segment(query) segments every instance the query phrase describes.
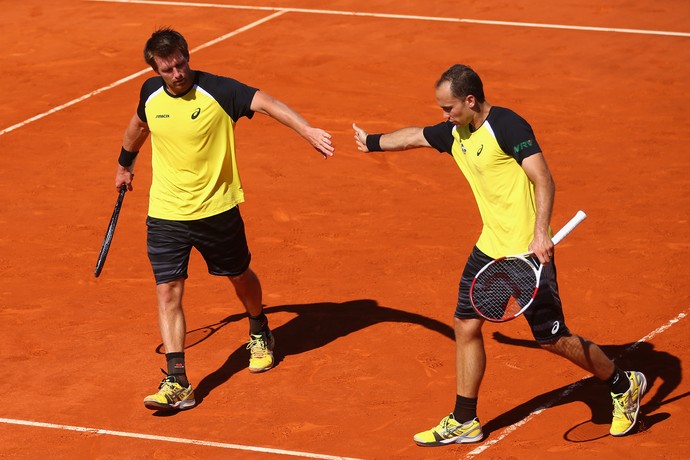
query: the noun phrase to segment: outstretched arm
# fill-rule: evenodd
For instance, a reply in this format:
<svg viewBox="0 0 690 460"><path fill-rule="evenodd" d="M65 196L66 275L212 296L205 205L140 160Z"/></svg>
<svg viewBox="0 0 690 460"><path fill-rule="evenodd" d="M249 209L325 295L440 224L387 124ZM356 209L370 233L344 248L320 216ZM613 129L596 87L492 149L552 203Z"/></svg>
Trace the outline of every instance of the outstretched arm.
<svg viewBox="0 0 690 460"><path fill-rule="evenodd" d="M256 91L250 107L252 111L258 112L269 116L286 126L292 129L305 139L322 155L326 158L333 156L334 150L331 141L331 135L322 129L311 127L303 117L283 102L275 99L261 91Z"/></svg>
<svg viewBox="0 0 690 460"><path fill-rule="evenodd" d="M407 127L385 134L369 134L354 123L352 126L355 132L355 139L358 149L363 152L380 151L397 151L411 149L421 147L431 147L423 133L423 128L417 127Z"/></svg>
<svg viewBox="0 0 690 460"><path fill-rule="evenodd" d="M542 153L538 153L525 158L522 163L522 167L535 188L536 210L536 219L534 231L534 237L528 249L536 254L541 263L548 263L553 255L553 251L554 245L548 233L549 226L551 218L555 193L555 185L548 166Z"/></svg>

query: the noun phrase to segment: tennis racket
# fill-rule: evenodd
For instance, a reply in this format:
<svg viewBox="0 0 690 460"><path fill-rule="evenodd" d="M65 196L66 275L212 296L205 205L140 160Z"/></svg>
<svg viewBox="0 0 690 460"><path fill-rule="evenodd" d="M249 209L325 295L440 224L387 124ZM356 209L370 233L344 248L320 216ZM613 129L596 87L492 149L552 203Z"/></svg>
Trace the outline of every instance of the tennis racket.
<svg viewBox="0 0 690 460"><path fill-rule="evenodd" d="M532 303L538 292L540 278L543 266L531 252L523 254L501 257L486 264L476 275L470 289L470 297L472 305L479 315L489 321L498 322L503 322L511 320L523 313ZM583 211L579 211L552 239L555 246L587 217Z"/></svg>
<svg viewBox="0 0 690 460"><path fill-rule="evenodd" d="M119 193L106 233L96 264L94 274L95 278L99 277L105 263L106 259L113 237L115 229L123 202L124 197L128 187L124 184L121 185Z"/></svg>

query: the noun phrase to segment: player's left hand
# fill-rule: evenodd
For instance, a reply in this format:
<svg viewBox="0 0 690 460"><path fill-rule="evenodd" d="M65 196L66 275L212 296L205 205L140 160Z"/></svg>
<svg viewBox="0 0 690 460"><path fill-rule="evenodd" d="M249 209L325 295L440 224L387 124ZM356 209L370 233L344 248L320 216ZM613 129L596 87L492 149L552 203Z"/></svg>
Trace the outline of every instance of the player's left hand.
<svg viewBox="0 0 690 460"><path fill-rule="evenodd" d="M549 263L553 257L554 249L554 245L551 239L547 234L535 233L533 240L529 246L528 250L533 253L539 259L540 263L545 264Z"/></svg>

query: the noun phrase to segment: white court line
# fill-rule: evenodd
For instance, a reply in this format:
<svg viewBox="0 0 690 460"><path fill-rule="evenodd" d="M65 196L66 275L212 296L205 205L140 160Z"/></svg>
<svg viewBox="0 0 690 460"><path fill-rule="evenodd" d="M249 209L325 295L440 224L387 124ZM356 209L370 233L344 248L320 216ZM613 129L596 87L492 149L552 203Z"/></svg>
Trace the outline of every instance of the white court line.
<svg viewBox="0 0 690 460"><path fill-rule="evenodd" d="M560 394L550 401L539 407L532 412L525 418L503 430L498 437L487 442L466 454L467 459L473 457L482 453L486 450L495 445L504 439L509 435L527 423L545 410L553 406L561 400L566 397L579 387L583 385L585 380L591 377L591 375L570 385ZM687 316L688 309L681 313L664 325L653 331L624 350L616 359L618 359L624 355L632 351L645 342L660 334Z"/></svg>
<svg viewBox="0 0 690 460"><path fill-rule="evenodd" d="M600 27L521 22L485 20L443 17L359 12L281 7L268 7L258 6L184 2L149 0L87 0L97 2L120 3L142 4L214 8L271 11L280 11L330 15L356 16L427 21L465 23L536 28L544 28L586 31L609 32L637 34L671 36L690 37L690 32L659 31L655 30Z"/></svg>
<svg viewBox="0 0 690 460"><path fill-rule="evenodd" d="M37 115L0 131L0 136L33 122L41 119L51 114L62 110L98 94L118 86L142 75L152 70L148 67L108 85L98 89ZM198 46L190 50L191 53L205 48L262 24L286 13L286 11L279 11L277 12L215 39Z"/></svg>
<svg viewBox="0 0 690 460"><path fill-rule="evenodd" d="M21 122L4 129L0 131L0 136L33 122L41 119L51 114L62 110L78 103L102 92L120 85L141 75L152 69L144 69L140 71L122 79L77 98L39 114Z"/></svg>
<svg viewBox="0 0 690 460"><path fill-rule="evenodd" d="M166 5L271 11L275 13L190 50L194 52L205 48L271 20L288 12L385 18L494 25L606 32L669 36L690 37L690 33L636 29L609 28L582 26L468 19L376 13L355 12L309 9L213 4L141 0L89 0L103 2ZM345 458L324 455L222 443L142 434L37 422L0 418L0 423L32 426L111 435L208 446L244 450L323 459L336 459ZM0 136L59 111L107 90L111 89L149 72L151 68L145 68L138 72L35 116L0 131ZM584 379L567 387L558 397L535 410L523 420L507 428L495 439L488 442L468 453L468 458L479 454L499 442L527 422L568 395L583 383ZM629 352L685 317L686 313L681 313L676 318L629 347L625 352Z"/></svg>
<svg viewBox="0 0 690 460"><path fill-rule="evenodd" d="M661 31L636 29L611 28L518 22L423 16L377 13L355 12L314 9L288 8L217 4L144 0L86 0L99 2L141 4L217 8L268 11L276 11L276 14L251 24L227 35L196 48L198 50L251 28L273 18L288 12L308 13L313 14L336 15L370 17L445 22L466 23L507 26L574 30L604 32L690 37L690 33L683 32ZM144 69L139 72L119 80L112 84L99 89L4 129L0 131L0 136L54 113L135 78L149 71L151 69Z"/></svg>
<svg viewBox="0 0 690 460"><path fill-rule="evenodd" d="M246 451L275 454L316 459L335 460L359 460L354 458L318 454L312 453L269 448L256 447L226 443L199 440L128 432L83 427L48 423L4 418L0 418L0 423L46 428L115 436L176 443L199 445L203 446Z"/></svg>
<svg viewBox="0 0 690 460"><path fill-rule="evenodd" d="M158 441L198 445L227 449L249 451L328 460L358 460L350 457L341 457L295 451L248 446L226 443L180 438L109 430L48 423L4 418L0 418L0 423L28 426L107 435ZM504 439L509 435L530 421L545 410L553 406L581 386L588 376L569 386L559 395L549 402L541 406L520 421L503 430L497 438L488 441L466 454L466 459L479 455ZM662 333L688 315L683 311L667 323L653 331L624 350L618 358L638 347L641 343L648 342L654 337Z"/></svg>

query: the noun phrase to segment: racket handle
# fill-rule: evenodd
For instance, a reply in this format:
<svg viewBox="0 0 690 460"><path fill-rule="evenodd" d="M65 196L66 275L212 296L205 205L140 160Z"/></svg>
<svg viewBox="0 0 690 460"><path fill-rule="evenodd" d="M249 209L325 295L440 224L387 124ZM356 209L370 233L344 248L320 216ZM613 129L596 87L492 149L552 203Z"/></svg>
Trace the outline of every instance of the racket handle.
<svg viewBox="0 0 690 460"><path fill-rule="evenodd" d="M560 230L553 236L552 241L555 246L588 216L580 209L573 218Z"/></svg>

